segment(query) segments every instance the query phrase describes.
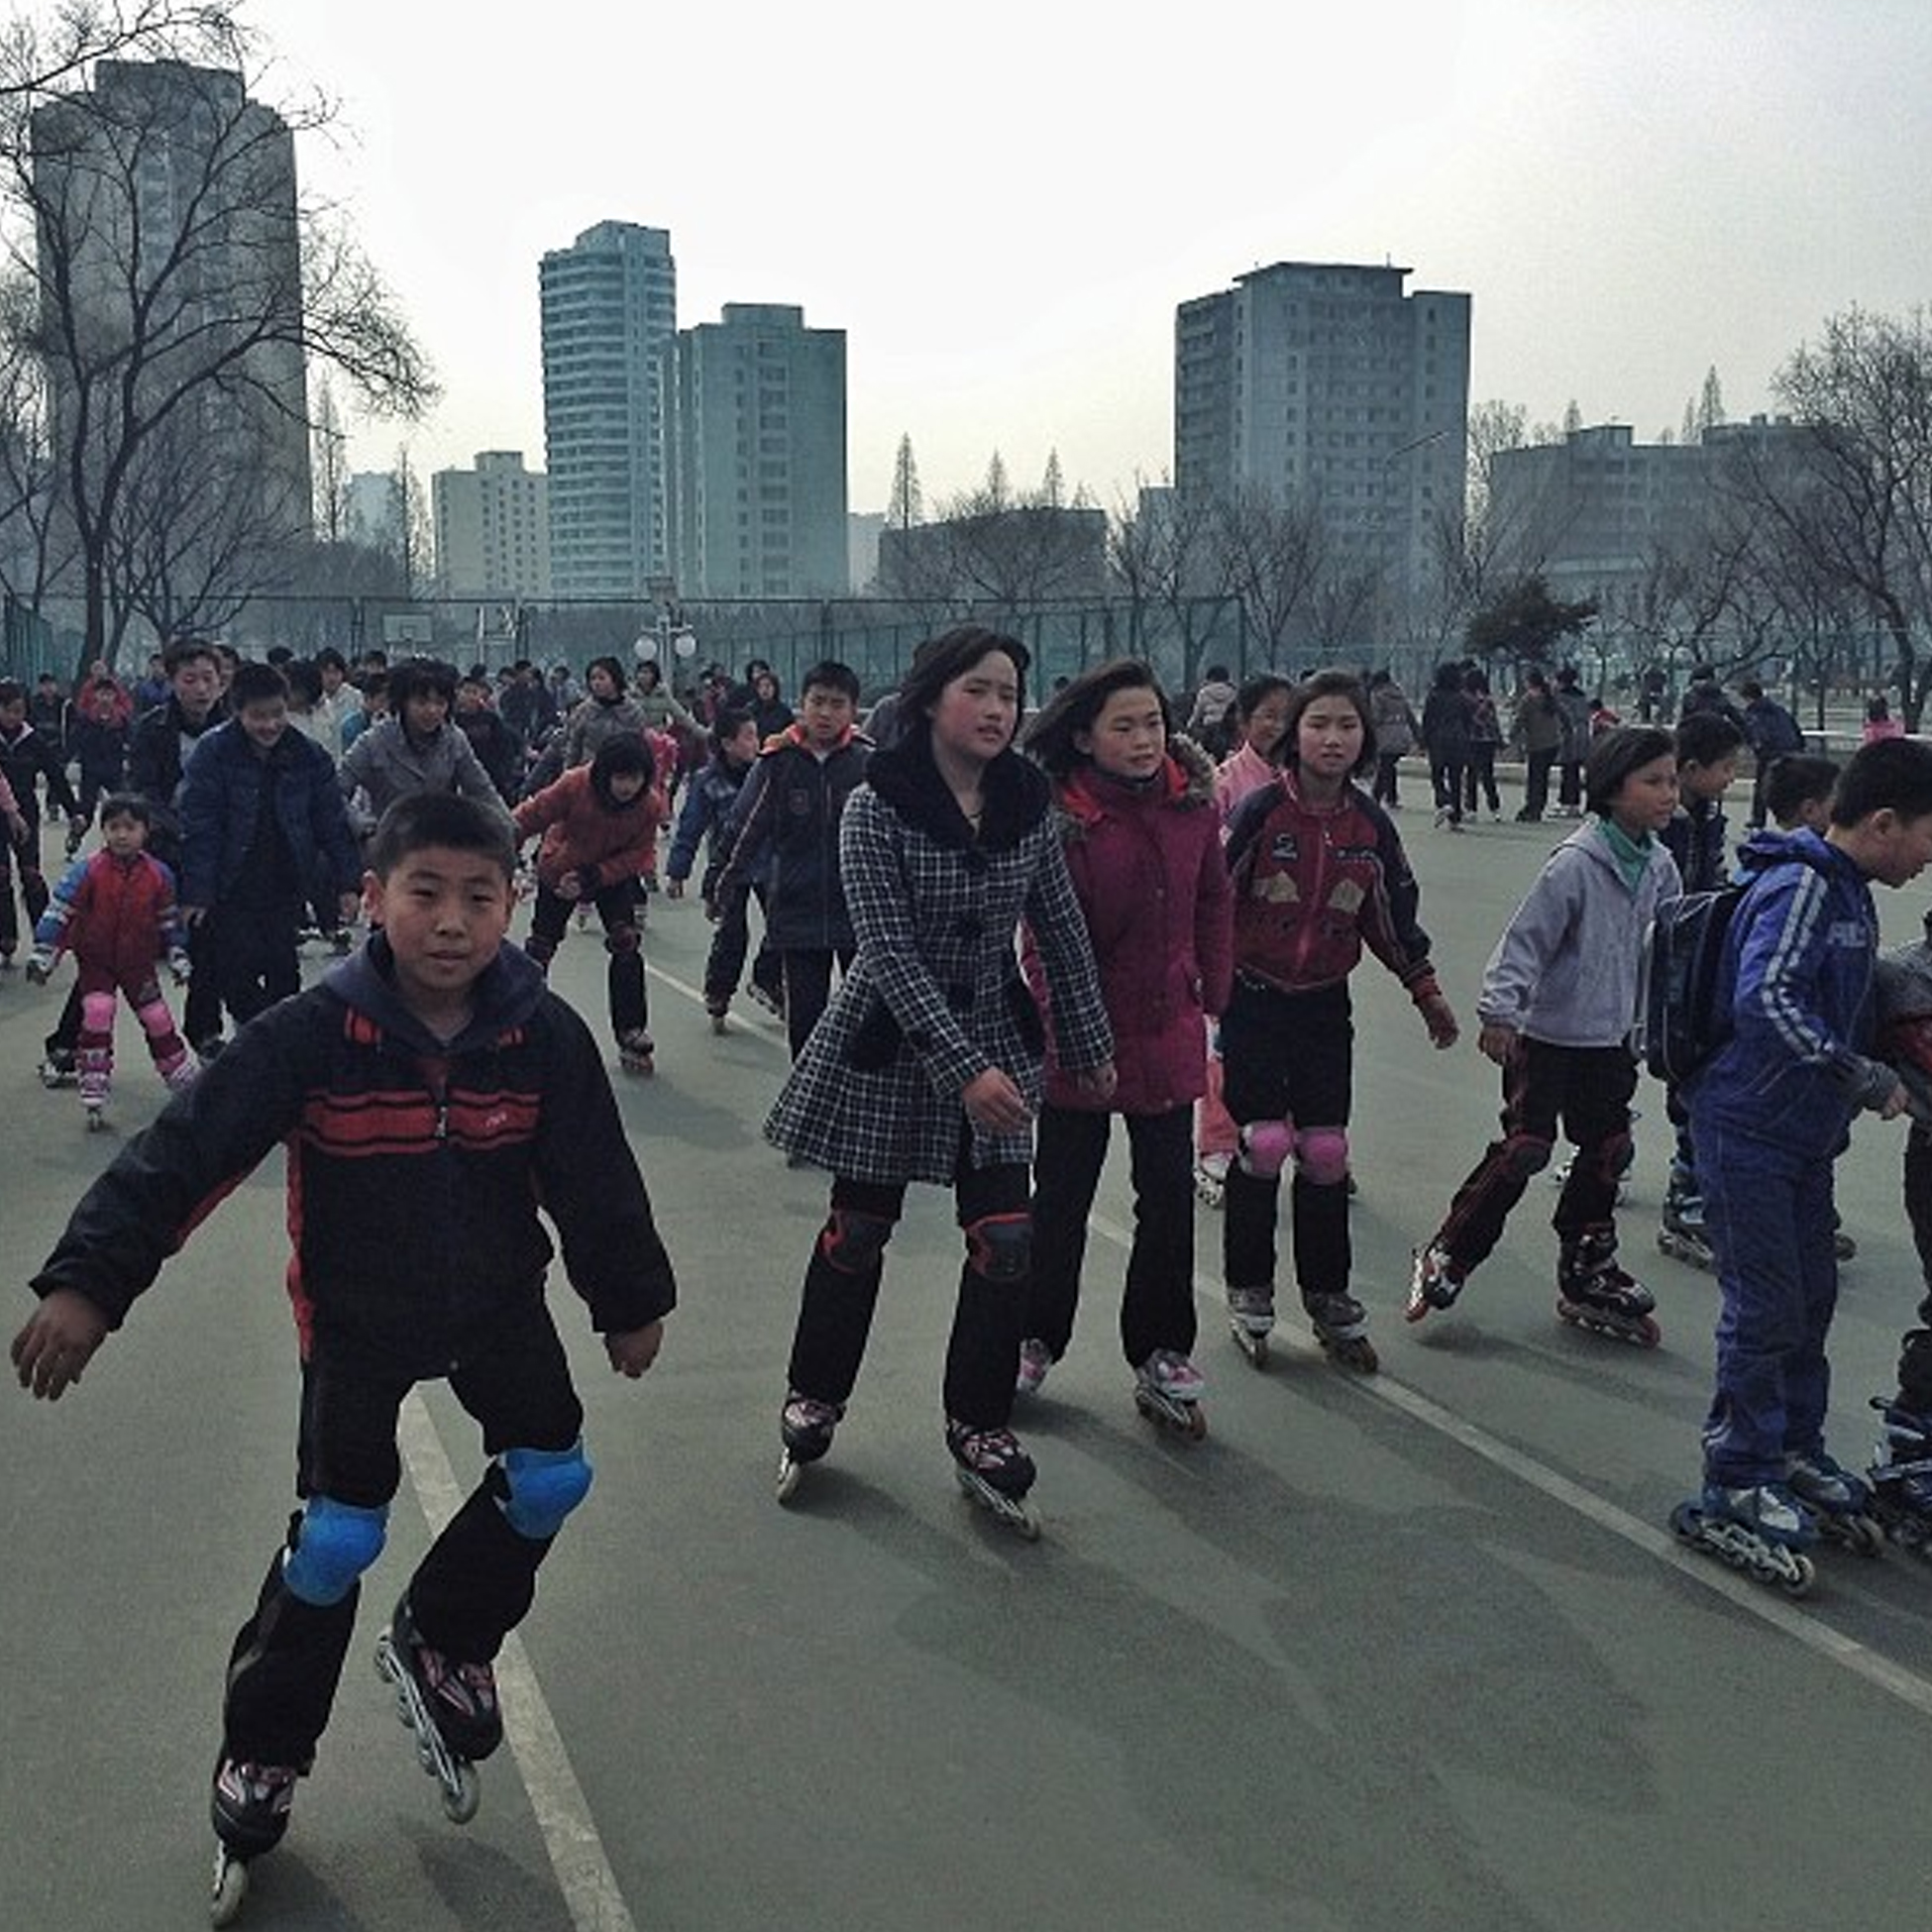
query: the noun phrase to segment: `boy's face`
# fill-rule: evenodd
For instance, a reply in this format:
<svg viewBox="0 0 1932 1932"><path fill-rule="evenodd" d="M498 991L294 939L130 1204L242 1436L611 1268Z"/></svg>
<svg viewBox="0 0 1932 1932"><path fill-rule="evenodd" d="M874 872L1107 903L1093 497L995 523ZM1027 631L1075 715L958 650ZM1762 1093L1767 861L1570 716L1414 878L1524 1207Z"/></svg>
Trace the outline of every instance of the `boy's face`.
<svg viewBox="0 0 1932 1932"><path fill-rule="evenodd" d="M214 705L222 686L218 662L213 657L191 657L178 662L170 680L172 694L182 712L192 721L198 722Z"/></svg>
<svg viewBox="0 0 1932 1932"><path fill-rule="evenodd" d="M414 691L404 699L404 721L411 734L420 737L433 736L441 727L448 715L449 702L438 691Z"/></svg>
<svg viewBox="0 0 1932 1932"><path fill-rule="evenodd" d="M270 751L283 735L287 727L287 704L284 697L255 699L242 707L239 713L241 728L255 747L264 752Z"/></svg>
<svg viewBox="0 0 1932 1932"><path fill-rule="evenodd" d="M1709 801L1721 797L1735 780L1739 755L1734 751L1708 764L1686 764L1679 768L1680 789L1686 798Z"/></svg>
<svg viewBox="0 0 1932 1932"><path fill-rule="evenodd" d="M105 820L102 826L103 841L109 851L119 858L127 858L139 852L145 847L149 827L139 818L129 813L122 813Z"/></svg>
<svg viewBox="0 0 1932 1932"><path fill-rule="evenodd" d="M345 681L345 672L343 668L331 662L324 662L320 667L320 675L324 695L332 697Z"/></svg>
<svg viewBox="0 0 1932 1932"><path fill-rule="evenodd" d="M26 700L24 696L0 705L0 730L4 730L8 735L15 735L24 726L26 719Z"/></svg>
<svg viewBox="0 0 1932 1932"><path fill-rule="evenodd" d="M821 686L807 687L802 700L803 722L807 742L815 749L828 750L834 747L852 723L855 713L854 701L845 692Z"/></svg>
<svg viewBox="0 0 1932 1932"><path fill-rule="evenodd" d="M1932 860L1932 812L1909 817L1883 809L1864 822L1870 837L1860 862L1870 876L1890 887L1901 887L1917 877Z"/></svg>
<svg viewBox="0 0 1932 1932"><path fill-rule="evenodd" d="M485 689L473 683L465 683L458 686L456 704L458 712L465 715L473 715L485 708L486 697Z"/></svg>
<svg viewBox="0 0 1932 1932"><path fill-rule="evenodd" d="M634 770L626 770L611 773L608 780L611 798L619 804L628 804L636 800L645 790L646 782L644 774Z"/></svg>
<svg viewBox="0 0 1932 1932"><path fill-rule="evenodd" d="M511 885L498 864L486 854L431 844L406 854L385 877L371 873L365 878L365 905L372 923L382 926L394 957L397 983L406 1003L415 1008L444 1009L462 1000L472 984L495 958L507 932L511 912Z"/></svg>
<svg viewBox="0 0 1932 1932"><path fill-rule="evenodd" d="M750 765L757 756L760 739L755 722L748 721L732 735L722 740L721 747L728 763L736 769Z"/></svg>

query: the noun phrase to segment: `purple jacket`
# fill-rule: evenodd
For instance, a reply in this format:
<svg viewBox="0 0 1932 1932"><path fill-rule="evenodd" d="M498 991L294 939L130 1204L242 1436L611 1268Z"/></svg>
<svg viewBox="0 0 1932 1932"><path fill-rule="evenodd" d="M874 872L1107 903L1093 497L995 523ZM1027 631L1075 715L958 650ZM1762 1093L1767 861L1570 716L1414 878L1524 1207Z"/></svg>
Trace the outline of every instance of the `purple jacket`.
<svg viewBox="0 0 1932 1932"><path fill-rule="evenodd" d="M1114 1033L1118 1089L1105 1111L1138 1115L1166 1112L1199 1099L1206 1087L1204 1014L1221 1014L1232 986L1232 901L1214 801L1214 768L1190 742L1176 739L1163 772L1143 791L1084 769L1055 786L1055 801L1068 865L1100 974L1104 1003ZM1090 1111L1102 1107L1058 1066L1049 1010L1045 1096L1052 1106ZM1042 989L1029 957L1028 976L1045 1009Z"/></svg>

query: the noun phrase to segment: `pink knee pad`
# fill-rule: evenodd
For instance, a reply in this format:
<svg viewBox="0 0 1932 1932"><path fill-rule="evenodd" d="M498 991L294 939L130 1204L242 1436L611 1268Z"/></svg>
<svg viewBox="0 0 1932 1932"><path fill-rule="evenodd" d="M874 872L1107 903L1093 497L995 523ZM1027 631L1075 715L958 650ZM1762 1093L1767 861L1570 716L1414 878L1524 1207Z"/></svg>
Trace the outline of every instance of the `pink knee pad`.
<svg viewBox="0 0 1932 1932"><path fill-rule="evenodd" d="M1303 1128L1299 1137L1298 1158L1299 1173L1315 1186L1335 1186L1346 1181L1348 1170L1348 1140L1345 1128L1337 1127Z"/></svg>
<svg viewBox="0 0 1932 1932"><path fill-rule="evenodd" d="M83 996L81 1004L81 1027L83 1032L111 1036L114 1023L116 1000L113 992L92 992Z"/></svg>
<svg viewBox="0 0 1932 1932"><path fill-rule="evenodd" d="M154 1038L160 1038L173 1031L172 1018L164 1001L159 995L136 1006L136 1016L145 1033Z"/></svg>
<svg viewBox="0 0 1932 1932"><path fill-rule="evenodd" d="M1242 1127L1239 1133L1239 1164L1243 1172L1260 1179L1272 1180L1278 1177L1295 1151L1296 1131L1293 1122L1283 1119L1252 1122Z"/></svg>

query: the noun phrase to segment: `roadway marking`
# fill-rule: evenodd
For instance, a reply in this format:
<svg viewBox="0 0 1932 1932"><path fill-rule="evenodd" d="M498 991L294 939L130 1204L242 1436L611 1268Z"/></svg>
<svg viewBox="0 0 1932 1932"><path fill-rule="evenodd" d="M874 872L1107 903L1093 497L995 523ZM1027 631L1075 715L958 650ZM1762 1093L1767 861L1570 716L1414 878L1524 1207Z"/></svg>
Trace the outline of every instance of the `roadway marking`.
<svg viewBox="0 0 1932 1932"><path fill-rule="evenodd" d="M505 1733L570 1917L578 1932L635 1932L635 1923L626 1905L559 1731L520 1638L513 1631L506 1639L494 1666ZM398 1442L412 1486L433 1535L442 1533L465 1497L420 1391L411 1390L399 1413Z"/></svg>

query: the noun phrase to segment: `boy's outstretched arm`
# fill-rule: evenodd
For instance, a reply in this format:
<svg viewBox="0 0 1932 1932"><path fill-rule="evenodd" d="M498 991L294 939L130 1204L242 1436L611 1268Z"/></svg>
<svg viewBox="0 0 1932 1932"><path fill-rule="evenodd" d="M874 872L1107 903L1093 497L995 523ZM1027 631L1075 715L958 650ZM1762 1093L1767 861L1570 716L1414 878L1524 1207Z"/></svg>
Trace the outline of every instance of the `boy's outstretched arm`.
<svg viewBox="0 0 1932 1932"><path fill-rule="evenodd" d="M69 1385L78 1382L86 1365L109 1332L108 1317L77 1289L56 1289L48 1294L14 1339L10 1352L20 1385L38 1399L57 1400Z"/></svg>

